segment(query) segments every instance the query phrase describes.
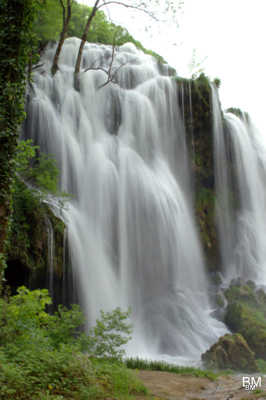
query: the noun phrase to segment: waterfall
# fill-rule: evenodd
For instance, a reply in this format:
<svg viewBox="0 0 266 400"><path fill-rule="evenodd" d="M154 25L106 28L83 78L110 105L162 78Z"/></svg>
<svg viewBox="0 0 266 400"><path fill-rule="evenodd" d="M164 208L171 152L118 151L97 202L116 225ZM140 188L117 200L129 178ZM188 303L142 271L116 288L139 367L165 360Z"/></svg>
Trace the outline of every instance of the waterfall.
<svg viewBox="0 0 266 400"><path fill-rule="evenodd" d="M215 183L216 191L216 216L218 229L218 233L221 257L221 261L226 271L230 270L235 238L236 236L234 231L235 227L234 220L234 208L232 204L232 197L229 195L233 193L233 185L229 168L230 160L229 147L227 144L227 139L222 120L222 113L216 88L212 85L211 87L212 95L213 134L214 160Z"/></svg>
<svg viewBox="0 0 266 400"><path fill-rule="evenodd" d="M225 125L223 126L217 95L213 91L214 139L214 147L216 167L215 172L217 196L218 222L222 260L225 282L229 283L233 278L240 278L244 280L252 280L259 285L266 285L266 248L265 243L266 219L266 191L265 187L266 173L266 167L265 163L266 149L261 142L254 126L244 115L240 118L231 113L225 113Z"/></svg>
<svg viewBox="0 0 266 400"><path fill-rule="evenodd" d="M53 78L50 71L55 45L48 47L42 58L43 67L34 75L34 93L29 102L25 134L45 151L55 155L61 170L61 189L73 194L73 198L63 211L68 231L68 241L74 279L77 283L79 298L90 326L98 316L101 309L110 310L118 306L124 308L131 307L134 330L133 339L127 350L129 354L157 358L162 358L166 354L184 359L196 359L226 331L224 325L211 316L211 305L208 296L209 285L204 266L204 261L194 223L190 197L191 181L182 114L178 107L176 82L169 77L160 75L157 63L153 58L140 52L131 44L123 45L117 50L113 64L113 81L104 86L112 55L112 47L87 43L84 49L80 79L80 92L75 91L73 85L73 74L79 39L69 38L65 43L60 59L60 69Z"/></svg>

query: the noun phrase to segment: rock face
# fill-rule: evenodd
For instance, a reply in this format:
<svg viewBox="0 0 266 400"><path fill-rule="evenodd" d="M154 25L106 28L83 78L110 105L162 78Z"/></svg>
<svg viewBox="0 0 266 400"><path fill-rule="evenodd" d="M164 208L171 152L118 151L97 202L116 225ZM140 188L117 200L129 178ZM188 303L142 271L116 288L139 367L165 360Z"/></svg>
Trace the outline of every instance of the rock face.
<svg viewBox="0 0 266 400"><path fill-rule="evenodd" d="M232 369L242 371L253 372L257 371L257 368L254 356L254 354L249 347L246 341L241 334L227 334L222 337L206 352L202 355L202 359L206 364L209 368L226 369Z"/></svg>
<svg viewBox="0 0 266 400"><path fill-rule="evenodd" d="M219 264L219 255L217 234L215 222L215 201L214 178L213 142L212 127L212 107L211 90L210 81L203 73L196 79L186 79L178 78L177 82L179 98L179 105L183 111L187 138L187 143L190 154L190 158L195 182L195 213L198 223L201 241L206 255L208 267L211 272L216 271Z"/></svg>
<svg viewBox="0 0 266 400"><path fill-rule="evenodd" d="M61 291L63 276L63 262L64 256L63 252L64 242L64 234L65 226L63 222L55 216L47 205L43 202L36 200L33 207L16 209L13 216L10 232L9 244L7 262L7 268L5 272L6 282L10 288L12 293L16 293L16 290L19 286L24 285L32 289L51 286L55 289L53 295L56 301L59 295L58 302L62 296L57 293ZM49 278L50 261L51 253L53 258L53 271L52 278ZM49 226L53 233L53 243L50 243L49 230Z"/></svg>

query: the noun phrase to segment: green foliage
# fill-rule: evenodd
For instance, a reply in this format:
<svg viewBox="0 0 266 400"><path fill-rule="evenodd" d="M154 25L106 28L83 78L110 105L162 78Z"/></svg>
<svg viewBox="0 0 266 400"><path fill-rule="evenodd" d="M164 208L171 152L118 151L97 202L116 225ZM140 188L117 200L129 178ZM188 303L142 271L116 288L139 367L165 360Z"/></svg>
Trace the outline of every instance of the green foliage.
<svg viewBox="0 0 266 400"><path fill-rule="evenodd" d="M32 190L20 179L16 175L12 187L12 200L13 212L10 219L9 239L7 248L8 254L12 254L15 259L19 259L23 264L28 266L31 264L29 260L28 253L31 248L32 242L31 238L36 226L36 222L34 216L34 212L38 213L38 219L42 219L43 211L42 207L40 205L40 198L35 194L38 193ZM30 226L35 220L35 226Z"/></svg>
<svg viewBox="0 0 266 400"><path fill-rule="evenodd" d="M40 244L45 241L45 237L38 227L38 222L43 223L47 212L42 204L42 199L48 193L58 194L58 181L59 171L53 158L39 152L38 146L33 146L31 140L19 141L16 151L14 161L15 176L13 180L13 184L11 189L13 212L10 219L9 240L7 247L8 254L12 254L13 259L19 259L22 263L30 268L38 268L39 264L35 258L31 261L32 256L35 251L36 246L33 246L33 238L34 234L38 235L38 249L40 249Z"/></svg>
<svg viewBox="0 0 266 400"><path fill-rule="evenodd" d="M42 2L37 11L37 17L34 22L33 31L41 43L46 43L51 40L58 40L60 32L62 23L62 11L59 0L46 0Z"/></svg>
<svg viewBox="0 0 266 400"><path fill-rule="evenodd" d="M125 28L119 25L116 25L108 20L105 13L99 9L92 21L91 27L88 33L87 42L107 44L111 45L115 43L115 45L119 46L129 42L133 43L137 48L155 57L160 63L165 63L164 59L154 52L143 47L141 43L133 38ZM58 40L62 27L62 9L58 0L46 0L38 10L38 16L34 24L33 30L40 43L44 44L50 41L54 41ZM71 17L68 30L68 37L74 36L80 38L82 37L83 32L88 16L92 10L92 8L74 1L73 0L72 5Z"/></svg>
<svg viewBox="0 0 266 400"><path fill-rule="evenodd" d="M0 299L0 324L1 328L0 333L0 346L6 346L11 345L13 346L17 343L22 343L27 344L41 336L41 327L44 320L50 317L44 311L46 305L51 304L51 300L48 295L48 291L46 289L42 290L36 290L31 292L24 287L18 288L18 294L10 298L8 302L4 299Z"/></svg>
<svg viewBox="0 0 266 400"><path fill-rule="evenodd" d="M0 324L1 328L0 337L0 346L19 343L32 344L36 339L39 344L42 343L49 348L57 349L65 345L69 346L73 346L79 351L85 351L91 356L103 358L112 358L119 361L124 353L121 347L130 340L130 334L132 330L131 325L127 323L129 312L123 312L118 308L111 312L101 312L101 319L98 319L95 326L91 328L88 335L86 335L80 331L85 322L84 317L78 305L72 305L71 310L59 305L58 311L51 315L45 311L47 305L51 304L51 300L46 289L31 291L25 287L19 287L17 295L10 297L8 302L4 299L0 299Z"/></svg>
<svg viewBox="0 0 266 400"><path fill-rule="evenodd" d="M97 319L95 327L90 330L90 345L92 353L97 357L115 358L121 360L125 353L122 347L125 344L132 338L129 336L132 332L132 328L131 324L128 324L127 320L130 314L130 311L126 312L122 312L120 308L116 308L113 312L105 312L101 311L101 319Z"/></svg>
<svg viewBox="0 0 266 400"><path fill-rule="evenodd" d="M161 361L155 361L145 360L138 358L129 358L125 360L126 366L131 369L153 370L156 371L164 371L178 374L194 376L199 377L205 377L211 380L215 380L218 375L211 371L198 369L191 367L185 367L169 364L165 362Z"/></svg>
<svg viewBox="0 0 266 400"><path fill-rule="evenodd" d="M18 140L19 127L25 117L24 105L26 81L30 74L30 65L38 60L37 45L37 38L32 29L33 24L40 5L39 1L26 0L11 2L7 0L3 0L0 4L0 51L1 55L0 66L0 84L1 88L0 103L0 203L2 207L0 219L0 290L3 271L5 264L5 256L9 247L8 234L10 226L10 217L12 213L12 201L11 197L15 170L15 163L14 159Z"/></svg>
<svg viewBox="0 0 266 400"><path fill-rule="evenodd" d="M130 373L121 362L116 361L121 357L119 346L127 341L125 337L129 331L129 327L126 321L128 313L124 313L119 309L109 313L102 313L102 319L98 320L96 326L90 330L88 335L82 332L84 317L77 305L73 305L70 310L61 306L55 314L51 315L46 312L47 305L52 304L47 289L31 291L24 287L20 287L16 296L0 299L0 384L1 390L0 399L20 400L59 399L74 399L78 400L101 399L111 396L123 399L130 398L130 392L136 392L145 393L145 388ZM123 340L114 340L110 335L112 330L116 336L123 335ZM103 342L104 338L113 342L107 346L107 351ZM104 357L110 356L110 347L111 349L112 362ZM94 354L94 349L101 349L98 354Z"/></svg>

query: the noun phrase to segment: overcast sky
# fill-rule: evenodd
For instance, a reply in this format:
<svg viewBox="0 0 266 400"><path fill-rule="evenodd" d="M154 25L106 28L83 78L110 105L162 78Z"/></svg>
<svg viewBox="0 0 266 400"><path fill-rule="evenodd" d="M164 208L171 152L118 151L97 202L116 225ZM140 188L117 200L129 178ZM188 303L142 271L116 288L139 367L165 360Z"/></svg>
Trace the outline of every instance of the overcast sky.
<svg viewBox="0 0 266 400"><path fill-rule="evenodd" d="M265 103L266 81L266 0L184 0L183 12L179 14L180 25L178 29L174 22L169 19L167 23L158 24L140 13L134 14L131 10L116 6L109 6L109 15L114 23L118 23L126 27L135 38L141 41L144 46L155 51L164 57L170 65L174 66L180 75L188 76L190 72L189 66L194 48L198 62L206 58L202 65L206 74L212 78L219 77L222 82L220 92L223 108L232 106L239 107L250 112L260 129L264 129L264 115L266 111ZM92 5L95 1L87 0L78 0L82 3ZM164 0L160 0L161 5Z"/></svg>

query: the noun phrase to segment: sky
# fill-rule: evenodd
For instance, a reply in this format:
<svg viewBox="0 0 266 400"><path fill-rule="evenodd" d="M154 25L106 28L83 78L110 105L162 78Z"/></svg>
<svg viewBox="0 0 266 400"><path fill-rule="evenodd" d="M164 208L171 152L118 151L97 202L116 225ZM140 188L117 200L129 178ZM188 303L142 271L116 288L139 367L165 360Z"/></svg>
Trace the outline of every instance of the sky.
<svg viewBox="0 0 266 400"><path fill-rule="evenodd" d="M260 130L266 129L266 120L264 116L266 112L265 98L266 90L266 0L184 0L182 11L178 11L175 19L166 14L162 16L163 22L159 23L153 21L146 14L130 10L120 6L109 6L107 12L112 21L126 27L130 33L146 47L156 52L164 57L168 63L176 69L178 74L186 77L191 75L191 63L193 51L200 66L211 79L217 77L221 79L220 96L223 108L238 107L250 113ZM90 0L79 0L82 4L93 5L94 1ZM165 0L160 0L161 8L165 5ZM179 21L179 27L175 21Z"/></svg>

